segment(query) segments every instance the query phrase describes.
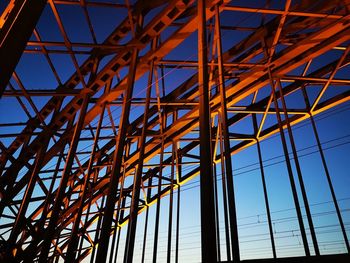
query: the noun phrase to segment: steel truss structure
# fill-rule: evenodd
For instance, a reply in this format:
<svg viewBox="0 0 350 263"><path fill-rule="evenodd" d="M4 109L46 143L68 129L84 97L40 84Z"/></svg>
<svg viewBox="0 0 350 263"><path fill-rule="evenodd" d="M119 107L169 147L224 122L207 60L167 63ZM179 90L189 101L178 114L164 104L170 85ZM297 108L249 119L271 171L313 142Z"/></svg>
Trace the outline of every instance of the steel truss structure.
<svg viewBox="0 0 350 263"><path fill-rule="evenodd" d="M159 262L191 262L181 257L181 204L190 200L183 199L181 189L199 176L200 193L201 261L206 262L240 262L244 258L241 250L235 191L233 155L255 148L263 190L264 205L271 257L278 262L279 254L269 200L267 176L261 144L273 135L279 136L290 187L303 256L291 254L280 262L349 261L349 243L346 226L317 127L317 116L349 101L350 1L276 1L250 1L186 0L125 1L51 0L46 1L12 0L5 6L0 21L0 79L1 103L14 98L26 115L26 119L10 123L1 123L0 192L0 259L6 262L73 262L77 261L116 262L157 261L160 249L160 225L166 220L165 256ZM300 162L299 152L294 139L294 126L306 121L310 122L337 220L344 249L341 254L324 256L317 233ZM39 89L26 86L15 68L21 56L43 56L58 85ZM72 42L67 30L75 21L66 21L60 14L61 8L79 8L87 22L92 42ZM103 42L97 39L97 29L92 21L90 8L117 10L124 16ZM42 38L36 25L43 10L50 10L63 41ZM67 56L75 67L66 81L61 76L52 56ZM234 23L224 23L236 17L242 17ZM85 55L85 61L78 60L79 55ZM168 203L165 210L161 201ZM152 228L152 237L147 233Z"/></svg>

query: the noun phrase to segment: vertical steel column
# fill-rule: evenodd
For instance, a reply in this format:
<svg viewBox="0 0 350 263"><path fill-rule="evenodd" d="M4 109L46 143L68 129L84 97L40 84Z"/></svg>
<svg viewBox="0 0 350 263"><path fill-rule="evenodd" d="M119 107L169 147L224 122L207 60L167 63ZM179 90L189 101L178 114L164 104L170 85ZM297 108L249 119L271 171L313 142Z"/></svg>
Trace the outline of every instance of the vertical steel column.
<svg viewBox="0 0 350 263"><path fill-rule="evenodd" d="M118 231L118 235L116 245L116 254L114 259L114 263L116 263L117 259L117 253L119 249L119 245L121 233L121 228L119 225ZM121 209L118 220L119 223L119 218L123 218L124 216L125 209ZM121 207L125 207L126 200L125 196L121 201Z"/></svg>
<svg viewBox="0 0 350 263"><path fill-rule="evenodd" d="M269 78L272 91L273 98L279 130L285 158L287 168L288 172L289 180L292 192L293 199L296 210L299 226L302 238L304 249L306 256L310 256L310 252L308 244L301 210L296 187L292 169L291 162L289 156L287 144L283 128L283 123L281 117L275 88L275 84L273 80L272 75L270 68L269 67L268 72Z"/></svg>
<svg viewBox="0 0 350 263"><path fill-rule="evenodd" d="M282 86L280 80L281 79L277 79L277 87L278 87L281 100L287 126L287 129L292 150L295 164L301 191L305 207L306 214L314 247L316 256L319 256L320 254L314 226L308 200L304 183L298 157L294 139L293 134L289 120L286 104L284 99L284 95L282 90Z"/></svg>
<svg viewBox="0 0 350 263"><path fill-rule="evenodd" d="M47 260L52 240L57 223L59 218L59 214L61 209L62 202L64 198L67 185L69 179L71 175L71 170L74 160L82 128L84 127L84 122L90 97L87 93L83 100L83 102L75 128L70 147L67 157L66 162L59 187L58 186L57 192L50 219L46 232L43 237L43 243L39 259L39 262L47 262Z"/></svg>
<svg viewBox="0 0 350 263"><path fill-rule="evenodd" d="M167 263L171 263L171 251L172 235L172 231L173 213L173 202L174 198L173 195L174 195L173 191L175 176L175 168L176 162L175 164L176 158L177 145L173 140L172 149L172 156L171 175L170 189L169 208L169 216L168 235L167 254ZM173 117L173 121L174 121L177 115L174 111Z"/></svg>
<svg viewBox="0 0 350 263"><path fill-rule="evenodd" d="M47 214L49 213L49 206L52 200L51 199L52 194L54 190L54 186L58 176L58 171L62 161L64 158L64 148L60 153L56 164L48 192L44 202L42 213L40 217L36 226L36 228L39 230L38 233L39 234L43 233L41 232L47 218ZM30 261L34 261L34 257L36 256L36 249L35 249L40 240L36 238L31 243L24 251L24 253L19 257L17 257L18 261L20 261L25 258L25 259ZM59 109L60 105L56 108Z"/></svg>
<svg viewBox="0 0 350 263"><path fill-rule="evenodd" d="M118 137L116 143L116 147L113 158L113 166L108 191L102 226L101 234L99 242L99 246L97 251L97 255L96 262L101 262L105 263L107 255L110 234L116 200L116 194L118 187L119 180L121 176L120 174L122 163L121 161L123 156L124 151L125 141L128 124L128 120L130 112L131 105L131 101L135 79L137 59L138 57L138 49L134 47L132 54L131 62L129 68L129 72L127 82L127 87L126 92L123 103L124 106L122 111L122 115L120 121Z"/></svg>
<svg viewBox="0 0 350 263"><path fill-rule="evenodd" d="M336 210L337 216L342 232L342 233L344 240L348 253L350 253L349 241L347 236L345 227L337 200L329 171L323 150L317 129L315 121L313 115L311 111L311 105L306 91L304 86L301 88L306 106L309 113L310 119L315 137L320 155L322 163L326 176L328 185L331 193L332 199L333 202Z"/></svg>
<svg viewBox="0 0 350 263"><path fill-rule="evenodd" d="M45 142L43 142L41 148L38 150L33 169L30 179L23 198L13 227L10 236L7 242L11 245L10 246L14 245L17 239L17 237L20 233L21 232L26 220L25 215L36 184L38 178L38 174L41 168L43 159L45 156L49 141L49 138L46 138ZM11 254L13 254L14 250Z"/></svg>
<svg viewBox="0 0 350 263"><path fill-rule="evenodd" d="M96 245L99 239L100 239L100 235L102 228L101 230L101 226L103 219L103 213L102 211L105 206L105 203L106 197L104 194L101 201L101 207L100 209L101 211L96 212L101 214L98 216L98 220L96 228L94 240L94 245L91 254L91 258L90 263L91 263L95 262L95 257L97 247ZM96 260L97 263L98 260Z"/></svg>
<svg viewBox="0 0 350 263"><path fill-rule="evenodd" d="M30 37L37 23L46 4L47 0L16 0L9 4L0 18L5 19L4 23L0 25L0 95L0 99L21 56ZM12 9L10 4L14 4Z"/></svg>
<svg viewBox="0 0 350 263"><path fill-rule="evenodd" d="M207 57L206 21L206 11L205 0L198 0L197 4L198 12L198 75L199 97L199 123L200 129L199 133L200 139L200 192L201 214L201 240L202 262L217 262L217 255L215 223L215 211L213 181L211 152L210 123L210 112L209 105L208 82Z"/></svg>
<svg viewBox="0 0 350 263"><path fill-rule="evenodd" d="M162 177L163 166L164 146L164 141L163 138L161 144L160 163L158 176L159 176L157 191L157 200L155 220L154 240L153 247L153 258L152 262L155 263L157 260L158 239L159 229L160 206L161 202L161 193ZM163 125L162 123L159 125Z"/></svg>
<svg viewBox="0 0 350 263"><path fill-rule="evenodd" d="M149 207L147 204L145 219L144 234L143 241L142 254L141 263L144 263L145 259L145 253L147 241L147 235L148 225L149 211ZM151 176L149 179L147 193L147 203L149 199L150 200L152 188L152 181L153 177Z"/></svg>
<svg viewBox="0 0 350 263"><path fill-rule="evenodd" d="M151 62L146 94L146 100L144 113L143 118L143 123L139 145L139 159L136 172L134 176L132 195L130 208L130 212L128 226L125 249L124 260L125 263L133 261L133 257L135 240L136 233L138 212L140 191L142 176L144 158L145 150L146 134L148 125L148 118L151 92L153 76L154 60L151 61ZM155 41L152 42L155 43Z"/></svg>
<svg viewBox="0 0 350 263"><path fill-rule="evenodd" d="M214 183L214 192L215 210L216 230L217 244L218 262L221 262L220 236L220 231L219 214L219 210L218 205L219 207L218 198L218 186L217 182L218 178L216 165L214 161L213 163Z"/></svg>
<svg viewBox="0 0 350 263"><path fill-rule="evenodd" d="M88 207L86 211L84 223L84 227L87 224L90 213L92 201L90 197L87 204ZM95 192L94 191L94 185L97 179L99 172L99 170L95 168L93 174L94 172L93 183L90 182L91 186L91 193ZM83 245L84 240L83 237L80 241L80 243L78 249L78 253L77 258L79 258L80 257ZM86 227L85 230L86 231L88 231Z"/></svg>
<svg viewBox="0 0 350 263"><path fill-rule="evenodd" d="M155 81L156 87L157 106L158 112L159 125L161 137L161 150L160 154L159 171L158 175L159 181L158 179L157 195L158 193L157 200L156 212L155 227L154 234L153 255L153 262L155 263L157 259L158 240L159 224L160 208L161 194L162 174L163 170L164 152L164 145L163 130L164 124L163 117L161 109L160 98L159 79L157 70L155 70L155 74L156 82ZM165 94L165 88L163 71L161 71L162 81L162 85L163 97Z"/></svg>
<svg viewBox="0 0 350 263"><path fill-rule="evenodd" d="M215 127L215 120L215 116L212 121L212 130L216 128L215 142L212 149L212 158L213 174L214 192L215 214L216 227L217 249L217 254L218 254L217 258L218 262L221 262L221 249L220 228L220 223L219 208L218 187L218 175L216 163L216 158L219 146L220 140L220 116L218 113L217 120L217 127ZM220 92L218 90L218 86L216 86L217 91L216 92L216 93ZM211 75L213 71L214 70L211 70Z"/></svg>
<svg viewBox="0 0 350 263"><path fill-rule="evenodd" d="M78 206L78 211L75 211L75 216L71 232L69 245L68 246L65 260L68 262L74 262L76 255L76 250L78 245L79 237L78 235L79 227L84 206L84 202L87 195L87 191L88 183L93 166L95 154L98 146L98 141L103 120L106 104L103 104L101 112L99 121L97 127L94 141L90 158L87 169L86 175L85 175L83 187Z"/></svg>
<svg viewBox="0 0 350 263"><path fill-rule="evenodd" d="M225 86L224 73L222 53L221 32L220 25L219 11L219 7L217 4L215 7L215 24L217 35L218 66L219 74L220 97L221 107L222 108L221 113L222 128L224 147L223 151L225 159L225 167L227 183L228 202L229 210L229 216L230 222L232 257L234 262L239 262L240 258L238 232L237 220L235 200L232 167L230 151L229 130L227 120L227 112Z"/></svg>
<svg viewBox="0 0 350 263"><path fill-rule="evenodd" d="M271 215L268 197L265 175L262 157L261 149L260 145L259 138L256 138L256 142L258 154L260 169L262 182L263 188L265 205L269 230L271 244L273 256L273 258L276 258L276 250L274 237L272 225ZM256 135L258 131L258 128L256 114L253 114L253 121L254 131Z"/></svg>
<svg viewBox="0 0 350 263"><path fill-rule="evenodd" d="M121 228L118 224L121 213L121 204L123 208L125 203L125 201L123 202L121 201L126 199L123 192L125 180L125 172L126 168L125 161L125 157L123 161L124 162L123 169L123 173L121 181L121 185L120 188L118 201L116 214L115 219L115 227L113 235L111 250L111 253L109 261L111 263L113 262L113 257L114 251L115 249L115 254L114 261L116 261L118 252L119 242ZM118 238L116 248L114 248L115 246L115 242L117 229L118 231ZM126 152L128 152L129 146L129 144L127 144L126 148Z"/></svg>
<svg viewBox="0 0 350 263"><path fill-rule="evenodd" d="M171 175L170 189L169 198L169 214L168 233L167 252L167 263L170 263L171 259L171 251L172 231L173 211L173 198L174 200L173 193L174 180L175 166L175 153L176 149L175 147L176 145L173 141L172 148L173 146L172 152L172 156Z"/></svg>
<svg viewBox="0 0 350 263"><path fill-rule="evenodd" d="M116 240L118 229L119 231L118 220L118 215L120 210L120 206L116 208L118 209L117 210L114 224L114 228L112 238L111 248L110 250L109 263L112 263L113 261L113 257L117 257L117 251L114 255L115 247ZM122 198L121 194L119 198L119 199ZM118 203L120 203L119 200ZM120 193L122 192L121 190ZM121 188L122 190L122 187Z"/></svg>
<svg viewBox="0 0 350 263"><path fill-rule="evenodd" d="M181 191L181 187L182 186L178 185L177 192L177 207L176 224L176 239L175 256L175 263L177 263L179 262L178 258L179 244L179 238L180 228L179 230L180 224L180 209Z"/></svg>
<svg viewBox="0 0 350 263"><path fill-rule="evenodd" d="M181 188L180 181L182 173L182 167L180 164L180 158L178 153L179 151L179 144L180 143L176 142L177 145L175 153L176 161L176 179L178 188L177 189L177 204L176 223L176 236L175 255L175 263L178 263L179 245L180 224L180 210L181 192ZM175 110L174 119L174 123L176 119L177 121L178 114L177 110L176 112Z"/></svg>
<svg viewBox="0 0 350 263"><path fill-rule="evenodd" d="M220 150L220 161L221 161L220 165L221 169L222 187L222 195L223 201L224 215L225 235L226 247L227 261L231 261L231 255L230 236L229 221L228 214L227 193L226 189L227 189L226 179L225 162L224 153L224 149L222 131L222 123L220 115L219 116L219 130Z"/></svg>
<svg viewBox="0 0 350 263"><path fill-rule="evenodd" d="M118 232L116 242L115 251L116 249L116 254L115 254L113 262L116 263L117 259L119 246L121 231L121 227L119 225L116 231L118 230Z"/></svg>

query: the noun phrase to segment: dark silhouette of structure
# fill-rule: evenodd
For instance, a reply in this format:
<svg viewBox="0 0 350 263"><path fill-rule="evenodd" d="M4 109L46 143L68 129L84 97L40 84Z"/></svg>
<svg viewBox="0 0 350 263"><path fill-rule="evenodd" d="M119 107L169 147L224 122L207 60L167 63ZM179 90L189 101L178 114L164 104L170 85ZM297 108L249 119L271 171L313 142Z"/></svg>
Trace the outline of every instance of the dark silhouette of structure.
<svg viewBox="0 0 350 263"><path fill-rule="evenodd" d="M198 175L200 190L200 249L202 262L239 262L243 260L240 244L232 156L252 147L256 150L257 169L261 175L269 250L273 259L262 259L257 253L255 262L349 262L349 245L342 210L339 205L315 119L319 115L347 102L350 98L349 88L324 96L333 86L349 87L350 80L337 75L348 66L350 59L350 1L262 1L230 1L178 0L132 1L48 0L11 0L3 11L0 22L0 103L9 97L15 99L27 114L27 120L1 124L2 138L11 138L11 143L0 142L0 231L0 262L73 262L77 261L106 262L143 262L148 258L155 262L164 244L164 257L159 262L188 262L190 258L181 258L179 251L187 246L181 240L180 208L183 202L181 188ZM299 152L293 136L293 127L305 120L309 122L331 198L343 251L322 252L299 159ZM302 256L290 252L285 259L279 255L270 203L261 143L275 134L279 136L294 206L295 218ZM26 88L15 68L21 57L27 54L43 56L58 86L42 89ZM92 17L92 8L119 10L123 18L102 42L98 40ZM60 15L64 8L80 8L86 22L91 41L73 42L67 30L76 22ZM45 10L49 10L64 41L42 38L36 25ZM65 82L51 59L55 55L66 55L75 69ZM160 241L160 225L166 222L166 238ZM44 104L37 103L36 97L44 98ZM236 128L248 121L247 129ZM53 27L48 24L42 31L50 31ZM340 56L323 56L337 51ZM316 95L308 90L318 87ZM166 197L166 208L160 202ZM79 55L85 55L84 60L79 60ZM78 28L73 34L82 34ZM10 132L14 126L19 132ZM148 232L153 226L151 239Z"/></svg>

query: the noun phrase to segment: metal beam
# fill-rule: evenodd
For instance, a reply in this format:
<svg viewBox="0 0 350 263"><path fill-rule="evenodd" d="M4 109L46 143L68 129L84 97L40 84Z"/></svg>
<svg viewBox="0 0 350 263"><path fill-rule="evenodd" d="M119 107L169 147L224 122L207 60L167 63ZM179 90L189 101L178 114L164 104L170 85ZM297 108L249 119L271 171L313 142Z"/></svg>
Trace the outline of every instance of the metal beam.
<svg viewBox="0 0 350 263"><path fill-rule="evenodd" d="M202 262L217 262L217 252L215 227L215 215L213 172L211 150L210 117L209 103L208 70L207 54L208 50L206 28L206 7L205 0L197 0L198 16L198 79L199 101L199 124L200 130L199 134L200 138L200 187L201 219L201 240Z"/></svg>
<svg viewBox="0 0 350 263"><path fill-rule="evenodd" d="M0 99L23 52L30 37L37 23L46 4L47 0L12 0L8 5L0 19L0 95Z"/></svg>

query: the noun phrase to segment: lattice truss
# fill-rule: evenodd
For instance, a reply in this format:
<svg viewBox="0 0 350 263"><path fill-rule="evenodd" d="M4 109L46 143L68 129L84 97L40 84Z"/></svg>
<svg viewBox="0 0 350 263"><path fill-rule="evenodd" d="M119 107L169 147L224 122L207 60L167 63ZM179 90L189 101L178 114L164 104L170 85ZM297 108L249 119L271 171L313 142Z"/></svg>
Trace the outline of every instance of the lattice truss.
<svg viewBox="0 0 350 263"><path fill-rule="evenodd" d="M159 219L160 199L170 195L169 234L178 229L176 215L180 200L180 187L199 175L199 152L200 84L198 70L201 66L208 69L208 90L210 117L210 167L221 167L219 187L224 189L227 247L226 256L228 260L238 251L234 199L231 156L250 147L259 147L259 143L274 134L280 134L285 151L293 150L295 163L298 157L293 145L292 126L308 119L315 123L313 117L350 99L349 79L350 1L206 1L206 42L201 45L208 58L208 62L198 61L197 32L200 25L196 0L127 1L117 4L113 1L97 1L49 0L40 20L27 44L20 62L4 92L0 103L14 106L22 112L9 123L2 123L0 170L1 251L3 257L14 257L17 261L41 259L65 259L69 262L89 258L98 260L117 257L116 251L129 259L133 257L136 228L138 216L148 214L151 206L156 207ZM294 183L293 172L302 181L300 171L288 170ZM119 240L121 231L127 231L124 243ZM31 80L27 81L23 68L31 72ZM171 239L178 246L178 231ZM114 17L110 25L103 21L109 16ZM31 65L37 59L45 66ZM304 245L306 255L310 254L308 245ZM304 243L303 223L299 220ZM178 253L167 253L178 260ZM114 250L122 242L125 247ZM291 160L287 158L286 162L289 169ZM296 210L300 208L296 197ZM338 213L343 232L344 226ZM299 199L305 198L303 191Z"/></svg>

